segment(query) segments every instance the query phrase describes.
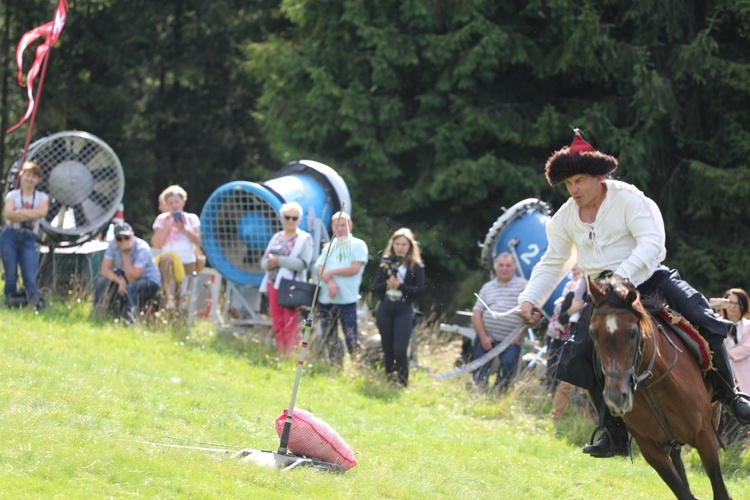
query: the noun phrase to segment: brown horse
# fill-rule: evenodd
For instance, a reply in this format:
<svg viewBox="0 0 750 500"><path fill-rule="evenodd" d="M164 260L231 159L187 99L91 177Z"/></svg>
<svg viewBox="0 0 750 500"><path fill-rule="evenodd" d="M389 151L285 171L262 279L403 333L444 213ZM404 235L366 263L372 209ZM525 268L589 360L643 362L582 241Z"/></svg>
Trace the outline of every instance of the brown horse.
<svg viewBox="0 0 750 500"><path fill-rule="evenodd" d="M643 307L638 292L629 282L610 278L589 282L589 289L594 305L590 325L590 330L604 375L604 400L614 416L621 416L647 462L651 465L679 499L692 499L680 452L680 445L688 444L697 450L710 480L715 500L729 498L721 471L710 388L704 381L697 362L674 333L659 326Z"/></svg>

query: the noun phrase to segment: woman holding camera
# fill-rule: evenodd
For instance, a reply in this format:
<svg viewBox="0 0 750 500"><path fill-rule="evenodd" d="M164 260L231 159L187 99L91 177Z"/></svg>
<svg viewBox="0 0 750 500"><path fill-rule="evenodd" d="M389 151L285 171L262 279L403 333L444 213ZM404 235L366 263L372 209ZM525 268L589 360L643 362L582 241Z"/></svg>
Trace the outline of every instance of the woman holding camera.
<svg viewBox="0 0 750 500"><path fill-rule="evenodd" d="M307 270L313 256L313 240L310 234L299 228L303 211L298 202L288 202L279 207L283 230L276 233L269 242L261 260L261 266L266 272L259 291L267 293L269 308L277 353L290 356L298 346L300 329L299 314L296 309L280 306L278 302L278 289L283 278L300 281L307 281Z"/></svg>
<svg viewBox="0 0 750 500"><path fill-rule="evenodd" d="M384 366L386 374L391 375L395 370L398 383L405 387L408 385L409 368L408 349L415 318L414 301L425 293L425 273L418 244L409 228L402 228L393 233L384 251L373 291L382 297L376 315L376 322L381 338L384 357Z"/></svg>
<svg viewBox="0 0 750 500"><path fill-rule="evenodd" d="M184 212L184 207L187 200L187 192L177 184L165 189L159 197L160 208L163 212L156 219L153 224L154 233L151 239L151 247L158 252L155 261L160 271L162 278L162 284L166 309L175 309L179 298L180 287L186 275L192 277L193 272L197 272L196 261L196 248L200 248L200 220L196 214Z"/></svg>
<svg viewBox="0 0 750 500"><path fill-rule="evenodd" d="M732 322L735 326L725 340L726 347L740 391L744 393L750 393L750 301L745 290L741 288L730 288L724 293L723 298L709 298L710 305L721 317Z"/></svg>
<svg viewBox="0 0 750 500"><path fill-rule="evenodd" d="M31 307L41 307L37 283L38 257L35 244L36 235L39 231L40 221L48 213L48 195L36 189L42 177L42 168L36 162L25 162L20 172L20 188L10 191L5 198L3 213L6 222L0 237L0 248L5 275L5 284L4 291L7 305L14 305L14 298L17 294L18 267L20 267L26 294L26 303Z"/></svg>

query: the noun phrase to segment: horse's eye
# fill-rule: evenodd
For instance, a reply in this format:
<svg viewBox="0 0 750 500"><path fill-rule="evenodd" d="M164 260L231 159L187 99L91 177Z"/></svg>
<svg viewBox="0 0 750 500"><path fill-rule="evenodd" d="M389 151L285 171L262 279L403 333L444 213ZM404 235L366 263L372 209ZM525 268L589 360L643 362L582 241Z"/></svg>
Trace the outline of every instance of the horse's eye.
<svg viewBox="0 0 750 500"><path fill-rule="evenodd" d="M631 339L636 338L639 334L639 329L636 327L638 326L634 326L629 329L629 335Z"/></svg>
<svg viewBox="0 0 750 500"><path fill-rule="evenodd" d="M589 330L589 334L593 341L596 342L597 342L597 333L595 329L590 327Z"/></svg>

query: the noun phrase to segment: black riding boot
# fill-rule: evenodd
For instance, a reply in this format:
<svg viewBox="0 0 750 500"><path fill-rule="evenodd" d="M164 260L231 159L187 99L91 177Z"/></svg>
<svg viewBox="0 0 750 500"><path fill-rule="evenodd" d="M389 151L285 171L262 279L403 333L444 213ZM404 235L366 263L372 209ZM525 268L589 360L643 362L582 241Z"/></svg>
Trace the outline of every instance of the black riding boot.
<svg viewBox="0 0 750 500"><path fill-rule="evenodd" d="M735 386L733 373L728 356L723 342L717 344L712 346L713 354L712 360L715 371L711 372L710 377L716 396L719 401L726 410L735 417L737 421L743 425L750 425L750 402L747 395L739 392Z"/></svg>
<svg viewBox="0 0 750 500"><path fill-rule="evenodd" d="M589 396L599 415L599 426L592 435L592 443L584 447L582 451L596 458L604 458L616 456L629 456L630 453L628 432L625 426L623 419L612 415L603 400L602 391L598 386L595 390L588 390ZM593 443L593 436L600 430L604 430L597 442Z"/></svg>

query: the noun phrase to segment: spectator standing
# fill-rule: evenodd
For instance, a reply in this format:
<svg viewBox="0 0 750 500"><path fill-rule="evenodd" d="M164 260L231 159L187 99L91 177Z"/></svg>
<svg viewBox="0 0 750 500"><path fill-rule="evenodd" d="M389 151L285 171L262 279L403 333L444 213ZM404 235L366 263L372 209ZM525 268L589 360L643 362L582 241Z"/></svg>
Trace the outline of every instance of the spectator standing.
<svg viewBox="0 0 750 500"><path fill-rule="evenodd" d="M385 373L390 376L395 370L398 383L405 387L408 385L409 367L408 350L415 317L414 301L420 298L425 293L425 272L418 243L410 229L402 228L393 233L386 246L376 279L373 291L381 297L376 316L376 323L381 337Z"/></svg>
<svg viewBox="0 0 750 500"><path fill-rule="evenodd" d="M365 242L352 236L353 222L350 216L344 212L336 212L331 219L334 238L324 246L315 264L316 275L320 277L320 284L318 308L320 315L323 347L327 357L334 365L343 366L344 351L338 332L338 324L340 323L344 334L346 346L352 360L357 363L361 349L358 332L357 315L357 303L364 269L368 259L368 248Z"/></svg>
<svg viewBox="0 0 750 500"><path fill-rule="evenodd" d="M20 188L11 191L5 196L3 213L5 225L0 236L0 248L5 275L4 293L7 305L11 305L11 297L17 294L18 267L20 266L28 307L43 307L37 283L38 257L35 241L40 227L40 220L48 214L48 194L35 189L42 177L42 168L36 162L24 162L20 172Z"/></svg>
<svg viewBox="0 0 750 500"><path fill-rule="evenodd" d="M584 305L583 296L586 290L586 281L582 279L580 272L576 265L571 271L571 279L566 284L560 297L555 301L554 312L549 324L548 333L550 337L547 376L552 395L552 420L558 420L562 415L566 407L571 392L574 386L567 382L558 380L555 375L563 346L569 339L576 326L580 310Z"/></svg>
<svg viewBox="0 0 750 500"><path fill-rule="evenodd" d="M749 314L750 308L748 295L743 288L731 288L725 292L722 299L711 298L710 302L713 308L719 310L722 317L735 325L735 330L726 338L727 352L733 367L735 376L741 391L745 393L750 393L750 321Z"/></svg>
<svg viewBox="0 0 750 500"><path fill-rule="evenodd" d="M154 262L150 247L147 242L135 236L132 228L127 222L114 228L115 238L109 242L102 261L100 273L95 286L94 309L97 314L114 309L117 317L122 317L127 324L132 324L137 320L141 307L149 300L155 297L161 285L161 276Z"/></svg>
<svg viewBox="0 0 750 500"><path fill-rule="evenodd" d="M276 349L281 355L289 355L293 353L299 342L300 323L298 310L285 307L278 305L278 288L282 278L293 280L307 281L307 270L313 254L312 236L299 228L302 215L302 207L296 202L282 204L280 211L283 230L275 234L269 242L261 260L261 266L266 272L260 287L260 291L267 293Z"/></svg>
<svg viewBox="0 0 750 500"><path fill-rule="evenodd" d="M155 218L153 225L154 233L151 239L151 245L157 254L155 260L161 275L166 309L175 309L179 303L180 289L186 275L192 280L193 273L197 271L196 264L196 248L200 248L200 220L196 214L185 212L184 208L187 200L187 192L177 184L165 189L159 197L160 209L165 211Z"/></svg>
<svg viewBox="0 0 750 500"><path fill-rule="evenodd" d="M494 269L496 277L483 285L473 309L472 322L477 335L474 341L474 359L481 357L509 336L521 326L521 321L517 314L504 314L517 306L518 297L528 281L516 275L516 262L511 254L504 252L494 258ZM523 334L519 334L515 341L499 355L500 365L494 387L502 391L507 389L519 358ZM481 388L486 389L490 373L491 362L473 371L474 382Z"/></svg>

